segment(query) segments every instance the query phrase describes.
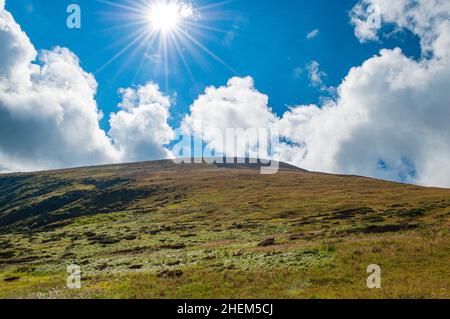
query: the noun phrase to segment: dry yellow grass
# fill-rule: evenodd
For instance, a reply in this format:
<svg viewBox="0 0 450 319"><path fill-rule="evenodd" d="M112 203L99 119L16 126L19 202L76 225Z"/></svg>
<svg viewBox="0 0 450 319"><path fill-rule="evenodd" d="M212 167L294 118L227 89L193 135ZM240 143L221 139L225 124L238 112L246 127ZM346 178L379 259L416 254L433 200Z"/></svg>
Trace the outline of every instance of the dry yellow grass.
<svg viewBox="0 0 450 319"><path fill-rule="evenodd" d="M202 165L174 165L170 162L152 162L25 174L0 176L0 297L5 298L450 298L450 264L450 190L405 185L352 176L340 176L314 173L286 168L276 175L261 175L255 167L231 168ZM71 290L66 288L66 266L72 263L82 266L83 289ZM366 269L369 264L379 264L382 269L382 289L371 290L366 287ZM275 242L263 247L257 244L273 236Z"/></svg>

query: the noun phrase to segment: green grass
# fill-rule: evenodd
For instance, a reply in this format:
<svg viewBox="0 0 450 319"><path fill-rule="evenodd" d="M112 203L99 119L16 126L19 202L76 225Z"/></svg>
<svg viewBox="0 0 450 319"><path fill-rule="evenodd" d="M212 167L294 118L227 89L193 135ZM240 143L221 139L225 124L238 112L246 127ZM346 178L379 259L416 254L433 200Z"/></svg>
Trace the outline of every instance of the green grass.
<svg viewBox="0 0 450 319"><path fill-rule="evenodd" d="M230 169L207 166L175 166L166 161L26 174L0 176L0 298L450 298L450 235L450 190L404 185L357 177L327 175L287 169L274 176L260 175L258 170L248 168ZM83 289L70 291L66 286L66 266L73 263L82 266ZM382 266L382 290L369 290L366 285L366 269L371 263ZM274 245L259 247L262 240L274 237Z"/></svg>

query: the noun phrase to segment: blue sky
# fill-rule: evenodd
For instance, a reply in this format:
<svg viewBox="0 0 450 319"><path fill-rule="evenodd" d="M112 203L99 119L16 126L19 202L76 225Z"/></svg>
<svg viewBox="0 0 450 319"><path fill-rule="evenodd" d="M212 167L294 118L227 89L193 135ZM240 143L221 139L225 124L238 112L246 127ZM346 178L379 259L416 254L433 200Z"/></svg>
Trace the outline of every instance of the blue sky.
<svg viewBox="0 0 450 319"><path fill-rule="evenodd" d="M116 17L121 14L120 9L94 0L64 0L52 1L50 6L48 0L17 0L7 2L7 8L30 38L37 49L50 49L57 45L70 48L80 59L84 70L94 73L99 85L97 100L99 106L106 115L116 111L120 100L117 89L153 81L159 84L162 91L176 97L171 112L170 124L176 127L195 99L209 85L219 86L225 84L229 78L235 75L253 77L258 90L270 97L270 105L276 114L281 115L286 111L288 106L316 103L324 93L310 85L306 65L314 60L320 64L320 70L328 74L324 79L327 86L338 86L353 66L357 66L384 48L400 47L408 57L420 58L419 40L409 32L401 32L377 42L361 44L354 34L354 28L349 22L349 12L357 1L327 0L307 1L275 0L237 0L228 2L205 11L205 17L210 12L212 16L204 23L221 31L199 30L197 39L234 69L237 73L231 71L200 50L196 51L196 56L187 58L195 82L194 84L181 61L171 60L167 88L164 74L158 61L146 59L140 68L145 49L141 49L132 54L134 47L100 72L96 73L99 68L125 46L133 28L118 28L125 20ZM82 30L68 29L65 24L67 16L66 8L69 3L78 3L82 10ZM193 3L197 6L202 7L218 1L197 0ZM109 130L108 115L101 122L102 129ZM314 39L307 39L307 34L316 29L320 31ZM303 70L299 76L294 74L294 69ZM128 5L130 1L123 0L118 2ZM232 42L229 32L233 32Z"/></svg>
<svg viewBox="0 0 450 319"><path fill-rule="evenodd" d="M258 140L249 141L251 152L242 152L242 156L274 157L308 170L342 174L352 174L423 185L448 187L450 183L450 90L450 2L443 0L404 0L400 2L387 0L238 0L221 2L205 0L7 0L0 0L0 172L24 171L173 158L181 155L174 150L179 129L221 154L225 153L223 134L230 128L250 129L263 128L280 131L278 151L269 155L257 153ZM69 29L66 24L68 4L77 4L81 9L81 29ZM167 43L166 55L161 49Z"/></svg>

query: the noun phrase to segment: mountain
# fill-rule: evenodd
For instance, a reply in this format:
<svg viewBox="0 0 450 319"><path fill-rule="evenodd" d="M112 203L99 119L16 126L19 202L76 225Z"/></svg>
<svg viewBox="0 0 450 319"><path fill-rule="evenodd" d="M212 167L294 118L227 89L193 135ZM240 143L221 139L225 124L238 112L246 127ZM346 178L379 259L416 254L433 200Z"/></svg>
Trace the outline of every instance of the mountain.
<svg viewBox="0 0 450 319"><path fill-rule="evenodd" d="M206 164L175 164L171 160L32 173L0 175L0 297L29 298L102 298L115 297L138 298L271 298L353 297L360 298L398 297L450 298L450 280L448 265L450 254L450 190L406 185L353 176L342 176L309 172L281 163L279 174L261 175L260 164L212 165ZM71 264L80 265L82 273L82 289L71 290L66 287L66 267ZM367 266L378 264L382 270L382 289L367 289Z"/></svg>

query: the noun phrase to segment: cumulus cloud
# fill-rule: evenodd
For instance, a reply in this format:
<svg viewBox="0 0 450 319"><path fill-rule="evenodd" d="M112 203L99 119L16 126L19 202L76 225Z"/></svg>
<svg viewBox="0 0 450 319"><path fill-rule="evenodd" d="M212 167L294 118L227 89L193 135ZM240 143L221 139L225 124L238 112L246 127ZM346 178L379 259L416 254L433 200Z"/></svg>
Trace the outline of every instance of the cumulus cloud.
<svg viewBox="0 0 450 319"><path fill-rule="evenodd" d="M204 125L208 129L230 127L257 127L278 125L285 140L280 149L281 159L308 169L336 173L358 174L391 180L446 187L450 187L450 127L447 122L450 117L450 45L450 37L448 1L422 1L404 0L398 1L364 0L357 4L353 12L359 16L353 19L357 35L363 40L376 39L381 28L372 22L365 24L362 8L372 5L378 6L380 14L380 23L397 23L397 27L407 29L420 37L423 50L432 53L417 61L406 57L400 49L384 50L361 65L351 69L336 91L336 97L322 105L305 105L293 107L279 119L273 114L268 104L268 97L256 90L251 78L234 78L226 87L211 88L191 106L192 115L185 119L185 124L195 128ZM312 82L323 86L322 75L316 62L309 67ZM214 134L207 134L206 141L213 143Z"/></svg>
<svg viewBox="0 0 450 319"><path fill-rule="evenodd" d="M352 69L339 88L339 99L320 108L316 106L299 106L284 115L282 127L291 128L288 134L301 146L290 154L291 160L307 168L336 172L352 173L388 179L432 185L449 186L450 170L449 164L450 158L450 130L448 126L450 96L443 88L450 84L449 67L436 61L418 63L404 56L399 48L395 50L383 50L380 55L368 60L360 67Z"/></svg>
<svg viewBox="0 0 450 319"><path fill-rule="evenodd" d="M122 99L120 106L123 110L111 115L109 135L113 137L115 145L118 145L123 158L126 158L131 161L139 161L172 157L172 154L163 146L169 143L176 136L168 123L170 104L170 99L162 94L158 86L152 82L146 85L133 88L121 89Z"/></svg>
<svg viewBox="0 0 450 319"><path fill-rule="evenodd" d="M361 1L353 7L350 13L351 22L355 28L355 35L361 43L365 43L369 41L374 41L379 40L378 32L381 27L381 13L379 5L374 5L368 2Z"/></svg>
<svg viewBox="0 0 450 319"><path fill-rule="evenodd" d="M450 90L450 3L445 0L362 0L352 9L351 18L357 36L361 41L378 40L384 24L394 24L399 29L406 29L419 36L424 54L420 60L409 59L400 49L382 50L359 66L352 68L335 91L335 95L321 105L303 105L291 107L282 117L278 117L269 106L269 97L257 90L251 77L230 79L225 86L208 88L194 102L181 124L182 130L202 134L196 137L205 141L211 149L224 153L222 136L227 128L279 128L283 137L279 153L283 160L312 170L363 175L392 180L437 186L450 187ZM2 8L4 1L0 0L0 171L41 169L168 157L172 155L165 147L175 135L168 123L170 115L170 98L162 94L154 83L120 90L122 97L119 111L110 115L110 129L107 133L98 126L102 115L95 101L97 86L95 78L81 68L79 59L68 49L57 47L49 51L37 52L26 35L8 12ZM317 62L309 65L308 71L312 83L325 90L324 75ZM250 147L256 147L257 141L253 140Z"/></svg>
<svg viewBox="0 0 450 319"><path fill-rule="evenodd" d="M31 69L30 61L35 60L37 53L27 36L20 28L14 20L11 14L4 9L4 1L0 5L0 54L1 58L0 63L0 78L2 81L2 85L15 88L21 86L26 88L29 84Z"/></svg>
<svg viewBox="0 0 450 319"><path fill-rule="evenodd" d="M168 101L157 92L157 87L151 85L137 89L134 93L136 99L132 102L133 90L123 90L122 110L112 116L111 121L113 125L109 136L98 126L102 115L97 106L95 99L97 83L94 77L81 68L79 59L68 49L57 47L49 51L37 52L26 35L8 11L4 9L4 0L0 4L0 171L23 171L125 161L144 158L135 148L144 136L143 130L145 125L149 139L144 146L152 146L157 156L167 155L155 143L167 141L160 134L172 134L166 127ZM124 134L120 129L138 134L133 138L124 138ZM138 121L136 113L143 116ZM155 131L159 132L153 135L149 133Z"/></svg>
<svg viewBox="0 0 450 319"><path fill-rule="evenodd" d="M284 115L280 125L297 145L284 148L285 159L307 168L321 171L352 173L387 179L439 186L450 186L450 127L447 122L450 117L450 93L446 88L450 87L449 18L448 1L399 1L363 0L353 9L359 12L361 7L376 6L381 14L380 20L386 23L398 23L397 28L406 28L420 37L424 52L431 50L432 57L415 61L405 56L400 49L382 50L380 54L367 60L362 66L353 68L338 88L337 98L323 106L300 106L292 109ZM360 24L355 24L356 33L361 36L364 32L357 28L363 28L364 21L360 20ZM377 24L369 21L365 27L372 27ZM375 38L368 33L366 40Z"/></svg>
<svg viewBox="0 0 450 319"><path fill-rule="evenodd" d="M443 32L443 28L448 28L450 8L450 2L447 0L400 0L396 1L386 0L360 0L350 13L351 20L355 27L355 33L359 40L363 42L370 40L375 40L379 38L378 34L383 25L388 24L393 24L399 29L407 29L420 37L422 48L425 52L435 52L437 48L435 47L440 37L448 37L448 33Z"/></svg>
<svg viewBox="0 0 450 319"><path fill-rule="evenodd" d="M250 77L241 78L235 77L228 81L227 86L217 87L210 87L194 102L190 108L190 114L185 117L182 123L182 130L194 133L196 137L201 139L207 143L209 148L221 153L225 152L223 139L227 128L252 129L267 128L276 123L277 119L268 105L268 96L257 91L254 86L254 80ZM253 137L249 136L250 149L255 148L257 144L257 137ZM242 153L237 156L247 156Z"/></svg>

